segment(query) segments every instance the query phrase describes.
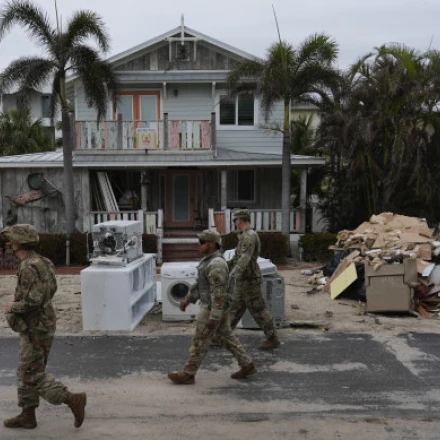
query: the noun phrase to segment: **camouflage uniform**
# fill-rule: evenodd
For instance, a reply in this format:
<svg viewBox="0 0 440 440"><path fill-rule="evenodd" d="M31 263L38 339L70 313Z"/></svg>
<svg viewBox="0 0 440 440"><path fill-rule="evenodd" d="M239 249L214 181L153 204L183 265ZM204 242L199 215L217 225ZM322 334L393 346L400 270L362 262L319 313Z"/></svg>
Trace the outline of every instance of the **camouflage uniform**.
<svg viewBox="0 0 440 440"><path fill-rule="evenodd" d="M56 325L56 318L54 309L52 305L52 295L48 287L52 277L53 265L50 261L38 255L34 251L30 251L27 257L22 261L18 271L18 280L12 310L14 317L21 319L24 326L19 334L20 344L20 362L17 372L18 394L18 405L25 408L39 405L39 395L53 405L59 405L66 400L66 387L45 371L49 354L53 341Z"/></svg>
<svg viewBox="0 0 440 440"><path fill-rule="evenodd" d="M214 334L220 345L230 351L237 360L240 367L244 368L250 365L252 361L236 337L232 335L229 323L227 310L228 306L228 269L227 264L219 251L202 259L198 266L198 276L197 281L184 300L194 303L199 299L201 300L201 310L198 316L196 328L190 349L190 357L186 363L183 371L191 376L195 375L203 360L209 348L212 339ZM210 319L220 321L217 329L209 329L207 324Z"/></svg>
<svg viewBox="0 0 440 440"><path fill-rule="evenodd" d="M12 244L13 249L21 261L18 273L17 285L13 302L8 304L6 318L11 328L19 333L20 347L20 362L17 372L18 394L18 405L23 408L21 414L4 420L4 426L8 428L17 428L34 429L37 425L35 411L39 404L40 397L55 405L66 404L71 410L74 416L74 426L78 428L82 425L85 415L85 409L87 398L86 393L72 393L60 382L56 381L54 377L45 371L56 328L56 317L52 303L52 299L57 289L57 285L53 263L48 259L39 255L33 250L39 241L38 233L32 225L24 224L19 224L4 228L1 232Z"/></svg>
<svg viewBox="0 0 440 440"><path fill-rule="evenodd" d="M276 332L274 327L271 313L267 310L264 298L262 292L262 278L261 271L258 265L257 260L260 254L261 248L260 240L257 233L250 228L239 233L238 240L238 244L235 250L234 258L228 262L230 273L231 284L233 283L233 290L231 303L229 309L230 327L234 329L244 314L247 308L268 339L272 339L276 337Z"/></svg>

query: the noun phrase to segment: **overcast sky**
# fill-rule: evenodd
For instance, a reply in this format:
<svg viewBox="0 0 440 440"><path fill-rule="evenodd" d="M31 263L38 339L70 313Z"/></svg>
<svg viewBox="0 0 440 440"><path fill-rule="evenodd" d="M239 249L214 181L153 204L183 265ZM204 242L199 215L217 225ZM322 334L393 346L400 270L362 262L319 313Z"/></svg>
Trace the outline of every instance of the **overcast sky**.
<svg viewBox="0 0 440 440"><path fill-rule="evenodd" d="M334 38L339 45L338 67L345 68L379 45L390 42L401 43L423 51L430 47L440 49L440 0L316 0L312 1L278 0L223 0L215 2L211 0L162 0L158 1L134 0L57 0L59 13L64 21L70 17L75 10L90 9L101 15L112 38L110 51L107 56L112 56L144 42L180 25L181 15L184 14L185 25L209 36L262 58L269 46L278 38L272 7L274 5L278 19L282 38L295 46L314 32L324 32ZM11 60L24 56L41 54L21 27L15 26L0 43L0 69L5 68ZM34 4L38 4L54 19L55 15L54 0L34 0ZM6 0L0 0L0 5L4 5Z"/></svg>

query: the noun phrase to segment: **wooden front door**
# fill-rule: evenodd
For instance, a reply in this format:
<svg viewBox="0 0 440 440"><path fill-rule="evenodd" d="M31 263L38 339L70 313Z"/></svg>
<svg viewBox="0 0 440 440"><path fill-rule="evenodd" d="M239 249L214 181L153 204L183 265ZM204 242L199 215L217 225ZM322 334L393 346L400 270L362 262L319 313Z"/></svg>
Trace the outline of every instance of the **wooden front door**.
<svg viewBox="0 0 440 440"><path fill-rule="evenodd" d="M169 170L167 174L167 186L166 193L167 195L165 221L167 227L176 228L193 228L198 204L197 183L197 175L200 175L200 172L193 170Z"/></svg>

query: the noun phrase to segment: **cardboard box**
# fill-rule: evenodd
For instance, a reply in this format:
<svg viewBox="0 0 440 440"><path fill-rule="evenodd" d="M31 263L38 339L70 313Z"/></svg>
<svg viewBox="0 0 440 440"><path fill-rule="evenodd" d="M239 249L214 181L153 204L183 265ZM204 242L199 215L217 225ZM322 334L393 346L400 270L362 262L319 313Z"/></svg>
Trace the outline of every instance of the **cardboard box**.
<svg viewBox="0 0 440 440"><path fill-rule="evenodd" d="M367 310L370 312L408 312L414 310L413 289L406 284L412 282L417 282L418 278L416 259L408 258L403 260L403 264L388 264L381 266L376 270L365 262L365 282L366 288Z"/></svg>

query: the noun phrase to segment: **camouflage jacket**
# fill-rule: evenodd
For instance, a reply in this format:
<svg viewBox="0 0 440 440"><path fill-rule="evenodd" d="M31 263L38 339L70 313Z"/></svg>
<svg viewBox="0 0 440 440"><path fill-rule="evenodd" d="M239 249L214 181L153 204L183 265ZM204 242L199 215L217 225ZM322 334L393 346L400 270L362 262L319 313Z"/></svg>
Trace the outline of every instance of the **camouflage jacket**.
<svg viewBox="0 0 440 440"><path fill-rule="evenodd" d="M36 330L46 332L54 331L56 326L56 318L54 309L52 303L52 298L56 290L56 281L53 263L49 260L37 254L31 250L28 255L21 263L18 272L18 278L12 308L12 312L17 318L21 318L27 324L27 331Z"/></svg>
<svg viewBox="0 0 440 440"><path fill-rule="evenodd" d="M244 231L240 232L238 236L238 243L235 252L234 258L227 262L230 270L230 278L239 281L243 281L261 283L261 272L257 260L261 251L261 247L260 240L257 233L253 229L249 228Z"/></svg>
<svg viewBox="0 0 440 440"><path fill-rule="evenodd" d="M203 307L210 309L210 319L219 320L222 318L224 312L227 308L228 304L228 267L226 262L219 251L202 259L197 267L198 271L198 276L195 284L185 298L186 301L193 303L200 299Z"/></svg>

